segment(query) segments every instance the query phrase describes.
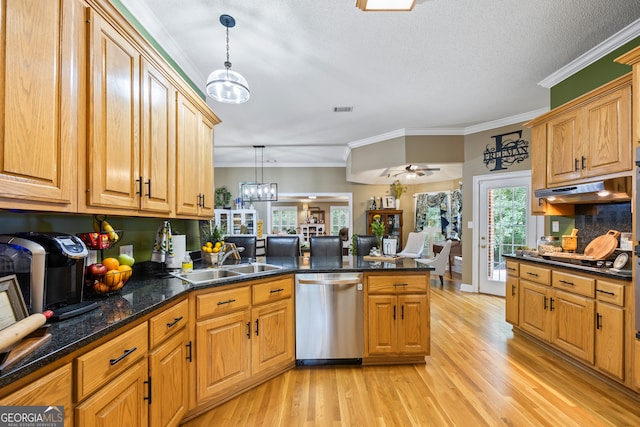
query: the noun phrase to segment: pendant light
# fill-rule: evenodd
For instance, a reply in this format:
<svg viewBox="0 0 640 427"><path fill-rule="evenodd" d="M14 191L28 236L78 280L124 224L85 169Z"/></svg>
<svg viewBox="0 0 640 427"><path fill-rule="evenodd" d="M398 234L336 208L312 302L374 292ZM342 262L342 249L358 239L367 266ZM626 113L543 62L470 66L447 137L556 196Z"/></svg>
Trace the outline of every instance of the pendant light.
<svg viewBox="0 0 640 427"><path fill-rule="evenodd" d="M356 6L363 11L411 11L415 4L415 0L356 0Z"/></svg>
<svg viewBox="0 0 640 427"><path fill-rule="evenodd" d="M254 159L255 181L251 183L242 183L240 190L242 201L250 203L264 201L278 201L278 187L277 183L264 183L264 146L253 146L255 153ZM262 154L261 167L261 177L259 182L258 180L258 167L257 165L258 149L260 149Z"/></svg>
<svg viewBox="0 0 640 427"><path fill-rule="evenodd" d="M229 15L224 14L220 16L220 23L226 27L226 60L224 63L225 68L213 71L208 77L206 87L206 91L208 95L217 101L225 103L238 104L248 101L250 97L250 92L247 80L240 74L230 69L232 65L229 59L229 28L235 27L235 19Z"/></svg>

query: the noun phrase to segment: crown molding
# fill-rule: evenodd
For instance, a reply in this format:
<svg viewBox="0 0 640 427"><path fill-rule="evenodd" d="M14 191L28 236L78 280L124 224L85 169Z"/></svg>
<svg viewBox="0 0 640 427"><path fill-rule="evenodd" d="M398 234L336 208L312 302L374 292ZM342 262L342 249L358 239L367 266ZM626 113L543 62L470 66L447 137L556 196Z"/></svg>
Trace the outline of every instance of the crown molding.
<svg viewBox="0 0 640 427"><path fill-rule="evenodd" d="M537 84L545 88L550 88L583 69L632 40L640 36L640 18L634 22L621 30L571 62L550 75Z"/></svg>

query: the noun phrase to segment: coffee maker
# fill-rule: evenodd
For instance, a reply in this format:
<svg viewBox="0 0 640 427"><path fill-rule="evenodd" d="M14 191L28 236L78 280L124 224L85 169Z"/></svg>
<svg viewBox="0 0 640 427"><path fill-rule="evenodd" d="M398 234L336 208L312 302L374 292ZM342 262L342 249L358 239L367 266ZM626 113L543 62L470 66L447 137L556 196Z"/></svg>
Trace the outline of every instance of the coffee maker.
<svg viewBox="0 0 640 427"><path fill-rule="evenodd" d="M0 277L12 274L16 275L25 301L31 314L48 310L53 310L52 320L61 320L87 312L97 307L97 301L83 301L85 263L88 252L83 242L76 236L54 232L24 232L11 235L0 235Z"/></svg>

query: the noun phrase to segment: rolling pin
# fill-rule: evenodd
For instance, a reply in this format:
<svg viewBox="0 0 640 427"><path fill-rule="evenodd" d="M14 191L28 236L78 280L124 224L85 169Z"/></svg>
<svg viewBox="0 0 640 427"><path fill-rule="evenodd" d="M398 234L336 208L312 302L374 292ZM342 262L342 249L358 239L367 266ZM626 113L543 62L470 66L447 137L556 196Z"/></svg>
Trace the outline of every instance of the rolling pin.
<svg viewBox="0 0 640 427"><path fill-rule="evenodd" d="M53 312L49 311L45 311L44 313L35 313L15 323L0 331L0 352L3 352L21 340L25 337L45 324L48 318L52 316Z"/></svg>

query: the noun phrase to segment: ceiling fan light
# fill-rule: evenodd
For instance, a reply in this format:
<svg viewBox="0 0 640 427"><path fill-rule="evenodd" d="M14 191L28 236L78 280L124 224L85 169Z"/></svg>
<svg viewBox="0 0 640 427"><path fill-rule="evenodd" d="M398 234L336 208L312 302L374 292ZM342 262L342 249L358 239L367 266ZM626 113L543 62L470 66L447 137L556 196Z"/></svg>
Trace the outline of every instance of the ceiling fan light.
<svg viewBox="0 0 640 427"><path fill-rule="evenodd" d="M356 6L363 11L411 11L415 4L415 0L356 0Z"/></svg>
<svg viewBox="0 0 640 427"><path fill-rule="evenodd" d="M229 69L219 69L212 72L207 79L206 90L208 95L217 101L225 103L238 104L246 102L250 99L250 92L248 82L241 74Z"/></svg>

